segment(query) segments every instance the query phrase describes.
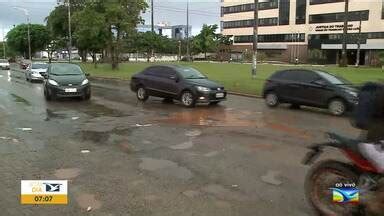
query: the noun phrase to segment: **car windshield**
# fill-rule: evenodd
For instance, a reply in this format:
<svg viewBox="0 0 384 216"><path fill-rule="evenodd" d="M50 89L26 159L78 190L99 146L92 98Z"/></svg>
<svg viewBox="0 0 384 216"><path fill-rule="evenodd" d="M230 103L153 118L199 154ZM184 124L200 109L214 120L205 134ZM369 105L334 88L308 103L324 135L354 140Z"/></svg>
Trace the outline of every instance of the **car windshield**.
<svg viewBox="0 0 384 216"><path fill-rule="evenodd" d="M317 71L318 74L332 84L337 85L347 85L351 84L351 83L343 78L335 76L325 72L321 71Z"/></svg>
<svg viewBox="0 0 384 216"><path fill-rule="evenodd" d="M70 64L55 64L51 66L51 71L50 73L54 75L62 76L69 75L79 75L83 74L82 70L81 69L78 65Z"/></svg>
<svg viewBox="0 0 384 216"><path fill-rule="evenodd" d="M48 68L48 64L32 64L32 69L47 69Z"/></svg>
<svg viewBox="0 0 384 216"><path fill-rule="evenodd" d="M8 61L4 59L0 59L0 63L7 63Z"/></svg>
<svg viewBox="0 0 384 216"><path fill-rule="evenodd" d="M202 74L202 73L197 70L193 68L188 67L185 67L177 69L180 74L181 74L183 78L188 79L203 79L207 77Z"/></svg>

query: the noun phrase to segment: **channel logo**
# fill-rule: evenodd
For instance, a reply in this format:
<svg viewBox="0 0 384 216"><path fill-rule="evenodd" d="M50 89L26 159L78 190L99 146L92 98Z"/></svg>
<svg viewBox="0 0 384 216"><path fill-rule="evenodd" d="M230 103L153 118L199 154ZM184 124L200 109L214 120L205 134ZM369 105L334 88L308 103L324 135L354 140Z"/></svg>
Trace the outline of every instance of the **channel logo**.
<svg viewBox="0 0 384 216"><path fill-rule="evenodd" d="M359 191L357 188L347 187L339 187L337 188L331 188L332 194L332 199L334 203L340 203L344 204L347 203L358 203L359 201Z"/></svg>
<svg viewBox="0 0 384 216"><path fill-rule="evenodd" d="M67 180L21 180L21 204L33 204L31 205L40 204L68 204L68 184Z"/></svg>

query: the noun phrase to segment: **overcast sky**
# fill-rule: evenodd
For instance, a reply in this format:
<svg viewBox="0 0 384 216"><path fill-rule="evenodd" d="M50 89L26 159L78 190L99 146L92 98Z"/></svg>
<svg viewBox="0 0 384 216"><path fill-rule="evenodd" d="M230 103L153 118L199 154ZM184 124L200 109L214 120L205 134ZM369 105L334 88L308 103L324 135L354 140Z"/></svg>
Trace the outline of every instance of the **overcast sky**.
<svg viewBox="0 0 384 216"><path fill-rule="evenodd" d="M23 7L30 11L31 23L44 23L44 19L48 16L50 11L57 5L57 0L0 0L0 40L1 42L3 37L2 32L3 27L5 31L5 36L7 31L15 25L22 23L26 23L26 17L22 11L14 9L14 7ZM190 23L193 27L192 34L197 34L203 24L219 24L220 12L220 0L190 0ZM162 22L169 22L171 25L186 24L186 4L187 0L154 0L155 23ZM150 12L149 10L142 15L146 22L146 24L150 24Z"/></svg>

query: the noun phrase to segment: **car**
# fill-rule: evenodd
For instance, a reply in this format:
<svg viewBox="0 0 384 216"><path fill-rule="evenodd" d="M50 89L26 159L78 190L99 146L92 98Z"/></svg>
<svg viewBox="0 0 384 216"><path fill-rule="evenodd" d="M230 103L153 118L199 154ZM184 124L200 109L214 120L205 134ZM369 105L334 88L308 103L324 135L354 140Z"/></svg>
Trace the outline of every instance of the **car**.
<svg viewBox="0 0 384 216"><path fill-rule="evenodd" d="M9 70L10 69L10 65L8 61L9 60L4 59L0 59L0 69L5 70Z"/></svg>
<svg viewBox="0 0 384 216"><path fill-rule="evenodd" d="M25 70L27 69L30 64L31 63L26 62L22 62L24 61L20 62L20 69Z"/></svg>
<svg viewBox="0 0 384 216"><path fill-rule="evenodd" d="M28 66L25 72L25 77L27 81L43 81L44 79L44 75L46 74L48 66L50 66L46 63L42 62L35 62Z"/></svg>
<svg viewBox="0 0 384 216"><path fill-rule="evenodd" d="M320 70L298 69L276 71L270 78L266 80L262 95L269 107L275 107L279 105L279 103L290 103L294 108L298 108L302 105L328 109L332 114L338 116L342 115L346 112L353 109L358 104L358 89L354 87L351 83L343 78L333 75L325 71Z"/></svg>
<svg viewBox="0 0 384 216"><path fill-rule="evenodd" d="M44 94L45 98L49 101L57 98L68 97L80 97L88 101L91 97L91 86L89 80L86 78L90 75L85 73L82 70L79 65L67 63L53 63L48 66L47 72L44 76Z"/></svg>
<svg viewBox="0 0 384 216"><path fill-rule="evenodd" d="M222 101L226 100L227 93L223 86L215 82L210 80L200 72L194 68L175 65L157 65L146 68L145 70L132 76L131 83L131 90L135 92L139 101L146 101L149 96L154 96L164 98L169 101L174 100L179 100L185 107L194 107L196 103L208 103L212 105L216 105Z"/></svg>

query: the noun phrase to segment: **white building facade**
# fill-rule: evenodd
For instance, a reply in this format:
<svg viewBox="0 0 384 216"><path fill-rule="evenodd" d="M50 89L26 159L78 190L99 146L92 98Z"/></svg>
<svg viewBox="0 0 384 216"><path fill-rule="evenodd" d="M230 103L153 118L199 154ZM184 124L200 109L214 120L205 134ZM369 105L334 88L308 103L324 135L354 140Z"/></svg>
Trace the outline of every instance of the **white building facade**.
<svg viewBox="0 0 384 216"><path fill-rule="evenodd" d="M258 38L259 50L265 53L268 59L287 62L294 62L296 57L301 62L309 62L313 57L313 53L320 53L321 57L315 57L321 59L324 63L333 64L338 62L341 54L344 13L344 8L345 4L344 0L267 0L262 2L259 0L259 19ZM384 50L384 0L349 0L349 13L347 45L348 51L348 64L355 64L358 43L360 43L360 64L371 65L378 64L378 50ZM240 52L252 49L254 13L254 7L253 0L222 0L221 15L221 27L223 35L232 35L234 39L233 50ZM359 33L360 22L361 20L361 33Z"/></svg>

